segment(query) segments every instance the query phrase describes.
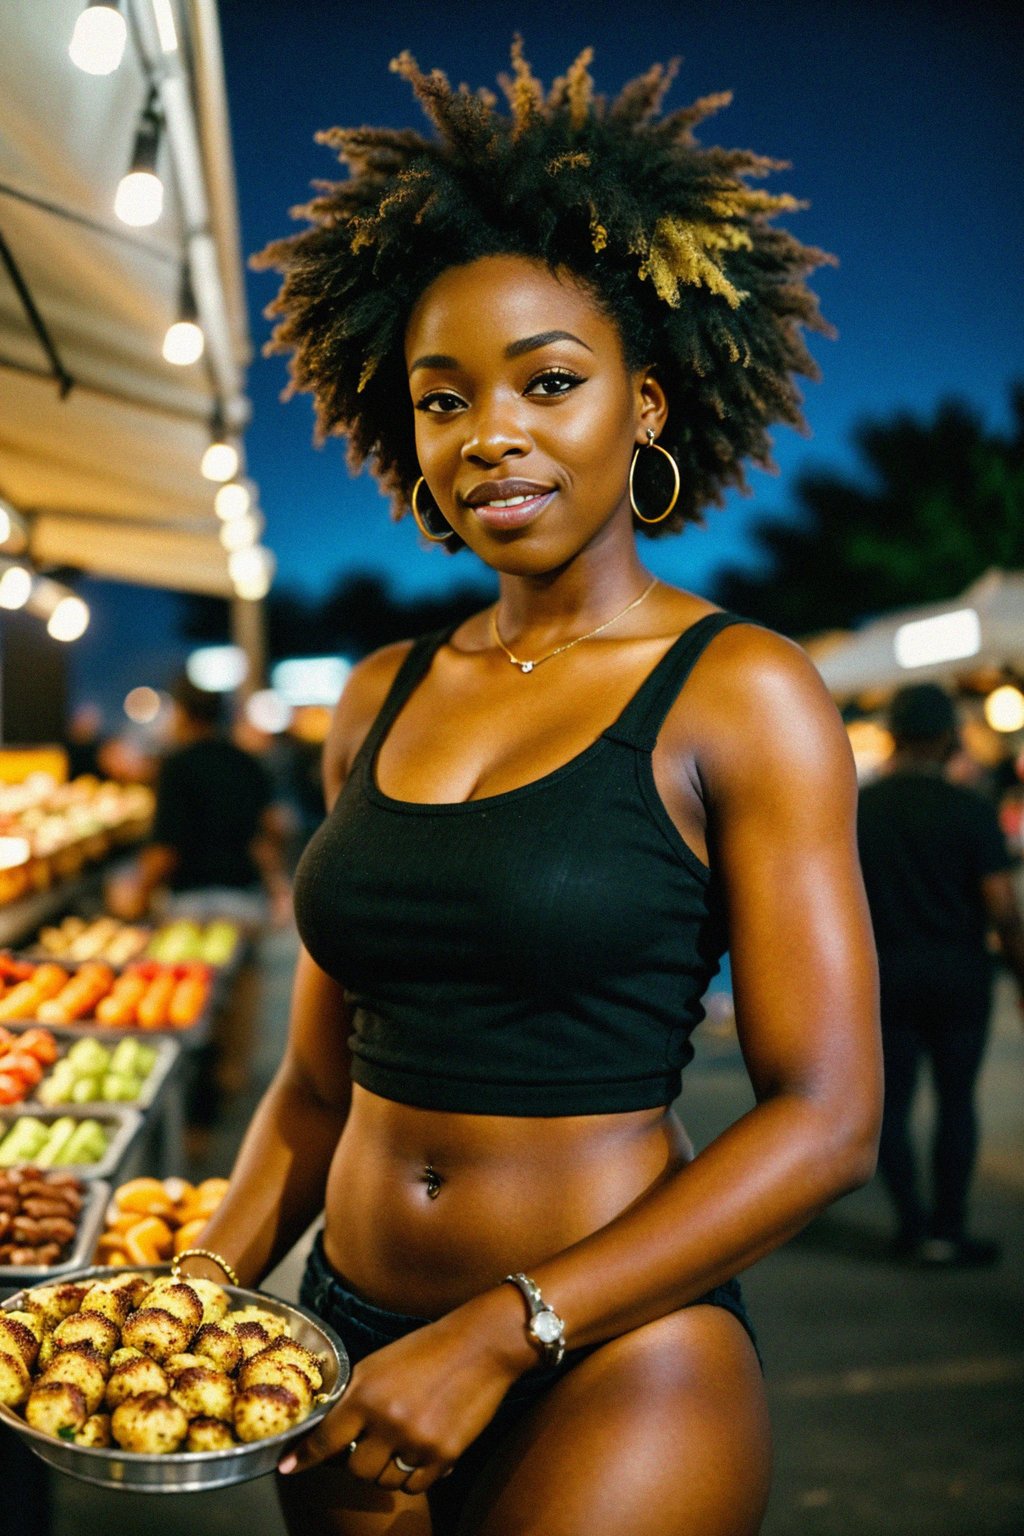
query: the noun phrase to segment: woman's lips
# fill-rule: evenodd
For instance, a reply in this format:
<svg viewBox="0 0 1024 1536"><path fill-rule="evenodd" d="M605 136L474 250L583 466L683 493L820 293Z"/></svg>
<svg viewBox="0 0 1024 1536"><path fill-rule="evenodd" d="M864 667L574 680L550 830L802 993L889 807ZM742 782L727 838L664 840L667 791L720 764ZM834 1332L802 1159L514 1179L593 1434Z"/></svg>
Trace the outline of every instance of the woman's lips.
<svg viewBox="0 0 1024 1536"><path fill-rule="evenodd" d="M552 488L540 493L502 498L472 506L468 508L481 524L490 529L499 531L517 529L531 523L539 516L556 493Z"/></svg>

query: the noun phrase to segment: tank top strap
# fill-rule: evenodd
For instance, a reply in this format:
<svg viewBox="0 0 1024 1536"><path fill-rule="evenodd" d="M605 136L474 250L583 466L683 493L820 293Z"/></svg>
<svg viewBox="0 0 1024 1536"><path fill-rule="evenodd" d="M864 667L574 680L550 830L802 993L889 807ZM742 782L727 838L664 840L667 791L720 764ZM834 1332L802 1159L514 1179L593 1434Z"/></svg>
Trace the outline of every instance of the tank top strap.
<svg viewBox="0 0 1024 1536"><path fill-rule="evenodd" d="M614 723L604 732L603 736L646 752L653 751L662 724L697 661L715 635L732 624L750 622L738 615L720 611L706 615L682 632L649 675Z"/></svg>
<svg viewBox="0 0 1024 1536"><path fill-rule="evenodd" d="M409 697L428 670L435 654L448 640L462 621L454 623L420 636L414 641L398 670L359 751L358 757L370 759L376 751L378 745Z"/></svg>

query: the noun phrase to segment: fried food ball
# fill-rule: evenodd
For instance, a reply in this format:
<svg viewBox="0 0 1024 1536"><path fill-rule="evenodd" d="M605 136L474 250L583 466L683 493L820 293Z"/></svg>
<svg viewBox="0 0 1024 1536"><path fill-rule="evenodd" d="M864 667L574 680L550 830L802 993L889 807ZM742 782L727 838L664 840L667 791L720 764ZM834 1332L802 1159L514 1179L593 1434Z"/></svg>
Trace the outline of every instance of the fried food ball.
<svg viewBox="0 0 1024 1536"><path fill-rule="evenodd" d="M30 1370L20 1352L13 1348L10 1352L4 1351L0 1352L0 1404L11 1408L19 1406L28 1398L32 1383Z"/></svg>
<svg viewBox="0 0 1024 1536"><path fill-rule="evenodd" d="M140 1349L152 1358L160 1361L187 1349L193 1332L187 1323L160 1308L144 1307L129 1315L122 1331L122 1342Z"/></svg>
<svg viewBox="0 0 1024 1536"><path fill-rule="evenodd" d="M264 1328L270 1340L287 1335L287 1323L283 1318L264 1308L251 1305L235 1310L228 1315L233 1326L236 1327L244 1323L256 1323Z"/></svg>
<svg viewBox="0 0 1024 1536"><path fill-rule="evenodd" d="M75 1433L74 1442L79 1445L96 1448L108 1448L112 1443L110 1414L105 1413L96 1413L87 1418L81 1429Z"/></svg>
<svg viewBox="0 0 1024 1536"><path fill-rule="evenodd" d="M165 1371L169 1377L188 1369L209 1366L211 1362L199 1354L189 1351L174 1354L162 1362Z"/></svg>
<svg viewBox="0 0 1024 1536"><path fill-rule="evenodd" d="M37 1353L36 1367L37 1373L41 1373L52 1361L60 1346L54 1340L52 1333L45 1333L41 1342Z"/></svg>
<svg viewBox="0 0 1024 1536"><path fill-rule="evenodd" d="M54 1436L81 1429L88 1417L85 1399L79 1387L69 1382L55 1381L34 1387L29 1396L25 1412L26 1421L31 1427Z"/></svg>
<svg viewBox="0 0 1024 1536"><path fill-rule="evenodd" d="M53 1330L54 1341L62 1348L77 1342L87 1343L100 1354L108 1358L121 1342L121 1334L118 1324L108 1317L97 1312L79 1312L64 1319Z"/></svg>
<svg viewBox="0 0 1024 1536"><path fill-rule="evenodd" d="M184 1449L190 1452L216 1451L230 1449L238 1443L232 1431L230 1424L214 1418L206 1417L199 1417L191 1420Z"/></svg>
<svg viewBox="0 0 1024 1536"><path fill-rule="evenodd" d="M77 1350L60 1350L35 1385L40 1386L55 1382L69 1383L80 1389L86 1404L87 1413L91 1415L97 1411L103 1401L107 1384L97 1356Z"/></svg>
<svg viewBox="0 0 1024 1536"><path fill-rule="evenodd" d="M230 1330L242 1349L243 1358L247 1359L259 1352L270 1342L270 1338L262 1324L254 1321L245 1321L231 1325ZM229 1313L222 1324L227 1328L232 1319Z"/></svg>
<svg viewBox="0 0 1024 1536"><path fill-rule="evenodd" d="M144 1304L163 1306L163 1302L157 1299L163 1293L177 1284L185 1284L197 1295L202 1306L202 1323L219 1322L227 1312L230 1304L228 1295L221 1286L206 1278L187 1276L176 1282L172 1276L163 1276L154 1282Z"/></svg>
<svg viewBox="0 0 1024 1536"><path fill-rule="evenodd" d="M295 1366L284 1360L268 1358L265 1351L244 1362L238 1373L238 1385L242 1389L258 1384L283 1385L298 1398L305 1415L312 1408L313 1390L308 1377Z"/></svg>
<svg viewBox="0 0 1024 1536"><path fill-rule="evenodd" d="M123 1290L127 1292L132 1308L138 1308L151 1287L151 1281L149 1277L133 1271L116 1273L105 1278L102 1284L112 1289Z"/></svg>
<svg viewBox="0 0 1024 1536"><path fill-rule="evenodd" d="M183 1409L190 1420L201 1417L230 1421L232 1417L235 1389L229 1376L210 1365L195 1367L180 1372L172 1378L170 1395Z"/></svg>
<svg viewBox="0 0 1024 1536"><path fill-rule="evenodd" d="M259 1358L281 1359L297 1367L308 1379L314 1391L321 1391L323 1384L323 1362L312 1352L292 1338L282 1338L273 1341L261 1353Z"/></svg>
<svg viewBox="0 0 1024 1536"><path fill-rule="evenodd" d="M169 1385L168 1377L159 1364L145 1356L141 1355L126 1362L115 1369L106 1385L105 1400L107 1407L112 1410L131 1397L149 1394L166 1395Z"/></svg>
<svg viewBox="0 0 1024 1536"><path fill-rule="evenodd" d="M161 1288L154 1299L152 1289L145 1299L143 1305L156 1307L180 1318L189 1325L190 1334L195 1332L203 1321L203 1305L198 1295L191 1285L184 1282Z"/></svg>
<svg viewBox="0 0 1024 1536"><path fill-rule="evenodd" d="M121 1328L132 1307L132 1301L127 1288L114 1286L104 1283L97 1283L92 1286L83 1300L79 1314L96 1313L108 1318Z"/></svg>
<svg viewBox="0 0 1024 1536"><path fill-rule="evenodd" d="M110 1366L115 1368L134 1358L146 1358L141 1350L135 1347L122 1345L110 1355Z"/></svg>
<svg viewBox="0 0 1024 1536"><path fill-rule="evenodd" d="M167 1396L151 1393L126 1399L114 1409L111 1419L111 1430L113 1438L123 1449L141 1454L166 1454L176 1451L184 1440L188 1430L188 1420L180 1406Z"/></svg>
<svg viewBox="0 0 1024 1536"><path fill-rule="evenodd" d="M239 1440L246 1443L281 1433L299 1421L302 1416L301 1404L296 1395L285 1387L262 1383L245 1388L236 1394L233 1411L233 1428Z"/></svg>
<svg viewBox="0 0 1024 1536"><path fill-rule="evenodd" d="M0 1312L0 1349L10 1353L19 1353L29 1368L35 1363L39 1349L39 1340L29 1327L23 1322Z"/></svg>
<svg viewBox="0 0 1024 1536"><path fill-rule="evenodd" d="M25 1308L40 1317L44 1330L49 1331L65 1318L78 1311L82 1301L90 1288L88 1283L63 1282L34 1288L27 1293L25 1299Z"/></svg>
<svg viewBox="0 0 1024 1536"><path fill-rule="evenodd" d="M192 1350L194 1354L208 1359L221 1370L231 1374L238 1368L243 1359L242 1346L232 1333L215 1323L206 1323L198 1331L192 1342Z"/></svg>
<svg viewBox="0 0 1024 1536"><path fill-rule="evenodd" d="M27 1310L13 1310L2 1314L7 1322L17 1322L28 1328L38 1343L42 1342L45 1331L40 1315Z"/></svg>

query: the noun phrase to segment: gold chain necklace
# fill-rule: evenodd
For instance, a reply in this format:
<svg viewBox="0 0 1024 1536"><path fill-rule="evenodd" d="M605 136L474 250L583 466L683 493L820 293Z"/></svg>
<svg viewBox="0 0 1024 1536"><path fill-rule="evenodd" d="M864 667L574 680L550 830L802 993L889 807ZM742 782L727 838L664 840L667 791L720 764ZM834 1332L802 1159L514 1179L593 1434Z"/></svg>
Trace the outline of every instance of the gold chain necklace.
<svg viewBox="0 0 1024 1536"><path fill-rule="evenodd" d="M542 663L599 634L637 607L644 601L658 583L659 579L654 577L642 593L609 619L590 631L562 644L546 654L532 660L524 660L514 655L501 638L498 628L496 604L491 614L491 628L494 640L512 663L520 668L524 674L528 674Z"/></svg>

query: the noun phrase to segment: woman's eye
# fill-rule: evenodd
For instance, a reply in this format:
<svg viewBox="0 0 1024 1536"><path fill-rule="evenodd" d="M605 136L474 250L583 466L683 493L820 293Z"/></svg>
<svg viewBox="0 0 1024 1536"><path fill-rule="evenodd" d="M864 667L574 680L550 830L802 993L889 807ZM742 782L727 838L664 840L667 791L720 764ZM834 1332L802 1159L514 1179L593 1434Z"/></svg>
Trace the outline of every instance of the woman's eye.
<svg viewBox="0 0 1024 1536"><path fill-rule="evenodd" d="M544 372L535 377L527 387L526 393L544 398L558 397L568 393L583 381L582 376L563 369L552 369Z"/></svg>
<svg viewBox="0 0 1024 1536"><path fill-rule="evenodd" d="M464 406L465 402L457 395L448 391L434 391L424 396L417 404L416 409L425 412L437 414L446 414Z"/></svg>

